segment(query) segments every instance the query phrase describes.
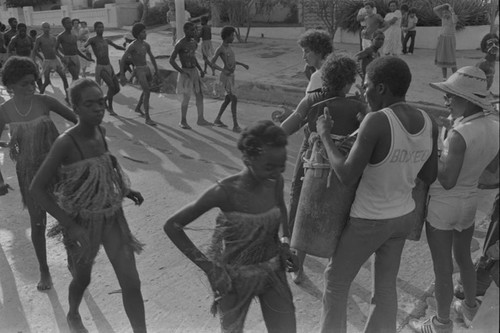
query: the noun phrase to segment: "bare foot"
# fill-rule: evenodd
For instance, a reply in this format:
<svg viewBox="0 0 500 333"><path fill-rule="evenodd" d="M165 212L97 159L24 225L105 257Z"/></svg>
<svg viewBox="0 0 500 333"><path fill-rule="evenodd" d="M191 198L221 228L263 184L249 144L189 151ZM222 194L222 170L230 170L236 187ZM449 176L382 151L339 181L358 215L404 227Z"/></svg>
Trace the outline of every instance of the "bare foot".
<svg viewBox="0 0 500 333"><path fill-rule="evenodd" d="M191 127L186 123L181 123L183 122L179 123L180 128L185 129L191 129Z"/></svg>
<svg viewBox="0 0 500 333"><path fill-rule="evenodd" d="M197 125L202 126L211 126L214 124L212 123L211 123L204 119L200 120L198 120L197 123Z"/></svg>
<svg viewBox="0 0 500 333"><path fill-rule="evenodd" d="M112 116L117 116L118 114L116 112L115 113L113 109L108 109L109 114Z"/></svg>
<svg viewBox="0 0 500 333"><path fill-rule="evenodd" d="M67 322L71 333L88 333L88 331L85 327L82 322L81 317L79 314L72 315L68 314L67 317Z"/></svg>
<svg viewBox="0 0 500 333"><path fill-rule="evenodd" d="M40 280L37 285L37 289L40 291L43 291L48 290L52 288L52 281L50 273L48 271L46 272L42 272L41 275Z"/></svg>

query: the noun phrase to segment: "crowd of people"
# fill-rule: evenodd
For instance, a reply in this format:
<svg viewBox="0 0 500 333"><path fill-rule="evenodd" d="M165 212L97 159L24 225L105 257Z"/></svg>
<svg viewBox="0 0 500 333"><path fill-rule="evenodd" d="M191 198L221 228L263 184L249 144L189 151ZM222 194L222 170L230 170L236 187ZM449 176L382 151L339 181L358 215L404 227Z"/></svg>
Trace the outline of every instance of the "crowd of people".
<svg viewBox="0 0 500 333"><path fill-rule="evenodd" d="M443 92L450 119L441 131L433 117L405 101L413 76L406 62L397 55L414 52L416 10L389 2L390 12L383 19L369 0L356 16L362 27L362 50L354 56L333 52L332 39L325 30L311 29L297 40L310 75L304 97L293 111L276 117L281 124L264 119L243 129L238 124L235 67L250 68L237 60L231 45L235 37L235 27L227 26L221 30L222 43L214 52L210 27L203 18L200 36L193 22L184 23L184 36L176 41L169 63L178 72L177 93L182 96L180 128L190 129L186 116L191 94L195 94L199 126L227 127L221 117L230 103L234 132L241 133L237 143L244 164L241 171L216 182L197 199L168 217L163 229L173 243L208 276L214 298L211 312L219 315L222 332L242 332L247 313L254 297L259 299L268 332L295 332L297 327L293 297L287 278L288 271L294 283L303 283L306 254L329 258L325 275L320 332L347 332L349 288L363 264L372 258L373 297L364 332L396 332L397 298L396 287L403 246L414 230L421 230L424 224L434 267L437 315L408 323L415 332L452 332L451 304L469 328L481 304L476 299L493 280L498 286L498 192L499 130L498 113L489 99L498 49L498 35L488 33L480 43L486 57L477 65L456 69L454 32L456 19L452 6L445 4L433 8L444 26L436 48L435 64L443 69L443 82L430 83L430 87ZM126 197L140 206L145 198L131 187L131 183L108 148L105 127L101 125L106 110L114 116L113 98L128 81L125 74L129 63L142 90L135 111L144 116L147 125L156 126L149 113L151 86L160 73L150 46L146 41L146 26L136 22L131 31L133 39L126 48L103 37L104 23L96 21L92 38L85 22L66 17L61 20L64 31L53 37L48 23L41 24L43 33L32 40L25 25L9 19L10 30L0 34L0 56L2 83L12 97L0 106L0 135L8 123L11 142L0 142L0 147L8 147L15 165L22 200L30 216L32 241L39 264L40 278L36 288L41 291L53 288L46 252L46 235L62 235L70 272L68 324L71 332L88 332L78 311L84 292L90 283L93 263L102 244L114 269L122 291L125 311L134 332L147 332L144 304L135 256L144 246L131 232L121 204ZM480 263L473 264L470 250L479 195L483 188L494 189L491 222ZM213 124L205 119L201 77L209 70L220 71L220 82L227 93ZM219 210L210 248L204 252L197 248L183 229L214 207ZM288 208L284 194L287 137L303 128L305 133L294 171ZM54 70L62 80L66 95L66 104L44 93ZM60 135L49 114L54 112L75 124ZM108 46L124 51L117 76L110 61ZM358 74L362 77L361 95L349 96ZM460 269L460 285L453 286L453 257ZM196 59L197 37L201 37L204 69ZM85 78L88 62L96 62L95 80ZM0 174L0 195L8 194L10 187ZM58 222L47 230L47 212ZM413 193L422 184L424 197L416 198ZM102 80L108 88L105 96L101 87ZM66 70L71 74L72 84L66 80ZM454 73L447 78L447 67Z"/></svg>

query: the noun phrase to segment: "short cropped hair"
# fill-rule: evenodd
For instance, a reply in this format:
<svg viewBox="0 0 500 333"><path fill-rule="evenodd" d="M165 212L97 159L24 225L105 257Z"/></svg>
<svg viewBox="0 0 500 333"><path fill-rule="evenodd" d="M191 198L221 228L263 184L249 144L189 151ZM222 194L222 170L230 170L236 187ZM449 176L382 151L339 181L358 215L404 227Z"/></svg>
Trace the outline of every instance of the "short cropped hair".
<svg viewBox="0 0 500 333"><path fill-rule="evenodd" d="M189 22L185 22L183 26L183 30L185 31L186 29L190 27L194 27L196 25L192 22L188 21Z"/></svg>
<svg viewBox="0 0 500 333"><path fill-rule="evenodd" d="M326 59L322 66L321 71L322 71L321 75L323 83L323 88L332 91L341 91L345 86L355 83L357 71L357 63L351 57L346 54L337 54L331 53Z"/></svg>
<svg viewBox="0 0 500 333"><path fill-rule="evenodd" d="M400 8L402 10L400 11L404 11L408 12L409 10L409 8L407 4L402 4Z"/></svg>
<svg viewBox="0 0 500 333"><path fill-rule="evenodd" d="M69 17L64 17L61 19L61 23L64 27L64 22L68 20L72 21L71 20L71 18Z"/></svg>
<svg viewBox="0 0 500 333"><path fill-rule="evenodd" d="M36 81L39 76L39 71L37 66L31 58L26 57L12 56L4 63L1 74L2 80L3 85L7 87L12 84L16 83L25 76L30 74L34 75Z"/></svg>
<svg viewBox="0 0 500 333"><path fill-rule="evenodd" d="M8 20L8 24L11 25L12 25L13 22L18 20L14 17L10 17Z"/></svg>
<svg viewBox="0 0 500 333"><path fill-rule="evenodd" d="M19 23L17 26L17 28L18 30L22 28L23 28L27 29L27 25L23 23Z"/></svg>
<svg viewBox="0 0 500 333"><path fill-rule="evenodd" d="M375 5L373 1L366 1L365 3L364 1L364 6L370 6L371 8L375 8Z"/></svg>
<svg viewBox="0 0 500 333"><path fill-rule="evenodd" d="M100 90L102 91L100 86L96 83L96 81L86 78L82 78L73 82L69 88L68 93L71 105L72 105L74 109L81 101L81 94L83 90L87 88L96 87Z"/></svg>
<svg viewBox="0 0 500 333"><path fill-rule="evenodd" d="M277 147L285 147L287 144L287 136L283 129L269 120L261 120L245 128L242 133L238 141L237 148L246 156L251 157L260 155L264 146Z"/></svg>
<svg viewBox="0 0 500 333"><path fill-rule="evenodd" d="M417 9L414 7L413 7L409 9L409 14L416 14L417 13Z"/></svg>
<svg viewBox="0 0 500 333"><path fill-rule="evenodd" d="M410 85L412 76L410 69L406 62L397 57L391 56L386 56L377 58L368 65L366 71L366 77L368 77L370 81L376 85L382 83L389 89L394 96L400 97L404 97L406 94Z"/></svg>
<svg viewBox="0 0 500 333"><path fill-rule="evenodd" d="M333 48L332 37L327 31L323 30L315 29L311 29L302 34L299 38L298 43L301 48L307 48L316 53L321 55L323 59L329 54L333 52Z"/></svg>
<svg viewBox="0 0 500 333"><path fill-rule="evenodd" d="M96 21L93 26L94 26L94 29L96 29L98 25L103 25L104 26L103 22L99 21Z"/></svg>
<svg viewBox="0 0 500 333"><path fill-rule="evenodd" d="M237 31L236 30L233 26L224 26L221 31L220 35L221 35L222 40L224 40L230 36Z"/></svg>

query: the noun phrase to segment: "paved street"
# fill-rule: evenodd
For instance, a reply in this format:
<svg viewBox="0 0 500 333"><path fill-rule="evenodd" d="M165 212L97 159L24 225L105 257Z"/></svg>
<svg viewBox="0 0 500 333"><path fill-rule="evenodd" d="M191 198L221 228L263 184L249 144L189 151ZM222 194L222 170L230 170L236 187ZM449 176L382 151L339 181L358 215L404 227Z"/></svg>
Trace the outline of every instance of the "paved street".
<svg viewBox="0 0 500 333"><path fill-rule="evenodd" d="M138 89L126 85L115 99L115 107L118 117L105 116L103 124L107 131L110 149L131 179L133 187L141 192L145 198L144 204L138 208L129 201L124 202L126 216L135 235L146 244L144 252L136 258L141 278L149 332L219 332L218 319L211 316L209 309L212 302L211 292L204 274L177 250L162 231L166 218L178 209L191 201L217 180L240 170L242 163L236 147L237 134L226 129L196 126L196 109L193 101L187 115L193 130L183 130L178 127L180 115L180 102L174 94L151 94L151 117L160 124L155 128L144 125L144 119L133 112L140 93ZM27 211L21 210L21 201L14 168L6 150L0 150L0 164L6 180L16 189L8 195L0 198L0 333L21 332L26 333L67 332L65 314L68 308L67 287L70 280L64 249L60 240L50 239L47 244L49 261L55 288L45 293L38 292L35 287L38 280L37 264L29 237L29 224ZM432 305L433 275L429 251L424 237L420 242L408 242L404 250L398 282L399 309L398 314L399 332L409 332L405 325L411 317L422 317ZM81 307L83 320L91 332L131 332L123 308L118 283L103 251L96 260L92 281ZM299 332L307 333L316 331L320 315L324 268L327 260L308 257L305 263L306 281L300 286L292 285ZM366 263L352 285L348 308L349 332L362 332L369 308L371 284L370 264ZM243 126L260 119L268 119L278 105L240 101L238 113ZM202 249L209 244L216 211L212 211L196 221L188 233ZM287 170L285 176L287 186L286 201L301 134L289 138ZM254 302L245 325L247 332L265 332L259 305ZM207 120L214 121L221 100L205 98L205 113ZM487 225L479 224L475 236L473 255L478 256ZM47 88L48 93L62 99L61 82L53 76L54 87ZM55 114L53 118L61 131L70 126ZM115 67L119 52L112 51L112 60ZM221 120L230 124L230 109ZM158 48L169 48L164 44L153 44ZM3 90L0 102L8 98ZM456 331L461 332L460 324L455 324ZM298 57L296 66L302 66Z"/></svg>

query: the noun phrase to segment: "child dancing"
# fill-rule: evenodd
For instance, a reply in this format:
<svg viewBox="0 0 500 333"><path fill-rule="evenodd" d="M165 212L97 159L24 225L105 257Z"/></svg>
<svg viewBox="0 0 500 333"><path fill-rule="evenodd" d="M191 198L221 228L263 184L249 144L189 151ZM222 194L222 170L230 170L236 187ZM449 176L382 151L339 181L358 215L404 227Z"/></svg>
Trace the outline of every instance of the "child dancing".
<svg viewBox="0 0 500 333"><path fill-rule="evenodd" d="M139 276L136 268L134 252L141 252L142 246L131 233L122 208L122 200L127 197L139 205L144 201L140 193L130 189L128 177L124 174L115 157L110 154L105 138L105 130L100 126L105 112L105 99L101 89L95 81L88 79L80 79L73 83L69 91L70 99L78 119L77 125L69 129L56 140L46 159L37 173L31 186L32 195L59 223L68 256L68 264L73 277L69 287L69 309L67 320L71 332L88 332L82 322L79 312L79 307L85 290L90 282L93 263L101 244L102 244L113 267L122 290L124 307L134 332L146 332L144 308ZM57 179L54 192L56 198L48 193L47 188L51 181Z"/></svg>
<svg viewBox="0 0 500 333"><path fill-rule="evenodd" d="M39 77L39 71L36 65L30 58L13 56L5 63L1 74L3 84L14 96L0 106L0 136L6 124L10 125L10 156L16 164L16 171L24 207L28 209L31 225L31 237L40 268L40 280L37 285L38 291L52 288L52 282L47 262L45 233L46 229L46 211L35 202L29 193L29 186L35 174L48 153L52 144L59 134L49 115L52 110L73 123L77 122L76 116L69 108L50 96L35 94L35 83Z"/></svg>
<svg viewBox="0 0 500 333"><path fill-rule="evenodd" d="M285 170L287 138L285 132L270 121L261 121L244 130L238 142L238 147L243 154L244 170L217 182L196 200L180 210L167 220L164 230L177 247L191 260L206 273L215 295L215 301L212 309L214 313L219 312L223 332L242 332L245 318L253 298L258 296L266 326L269 332L296 332L295 312L292 295L284 271L294 269L294 260L287 245L289 233L287 222L287 213L283 196L284 181L281 173ZM207 255L201 252L186 235L183 228L206 212L217 206L221 211L217 218L211 248ZM279 240L278 234L281 234L283 243Z"/></svg>

